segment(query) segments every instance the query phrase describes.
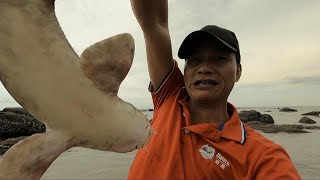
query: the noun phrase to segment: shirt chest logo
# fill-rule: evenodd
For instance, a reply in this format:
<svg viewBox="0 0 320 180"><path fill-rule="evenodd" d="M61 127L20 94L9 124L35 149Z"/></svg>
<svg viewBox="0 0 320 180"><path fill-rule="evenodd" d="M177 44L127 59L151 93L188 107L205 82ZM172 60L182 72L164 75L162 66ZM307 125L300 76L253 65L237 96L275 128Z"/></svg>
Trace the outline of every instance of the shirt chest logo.
<svg viewBox="0 0 320 180"><path fill-rule="evenodd" d="M203 145L199 150L200 153L203 158L208 159L212 159L214 157L215 153L215 149L207 144L205 145Z"/></svg>
<svg viewBox="0 0 320 180"><path fill-rule="evenodd" d="M206 144L207 145L203 145L199 150L200 153L202 157L206 159L213 160L216 165L220 167L220 168L224 170L225 168L230 166L230 164L228 160L223 156L219 153L216 154L216 150L212 147L210 145Z"/></svg>

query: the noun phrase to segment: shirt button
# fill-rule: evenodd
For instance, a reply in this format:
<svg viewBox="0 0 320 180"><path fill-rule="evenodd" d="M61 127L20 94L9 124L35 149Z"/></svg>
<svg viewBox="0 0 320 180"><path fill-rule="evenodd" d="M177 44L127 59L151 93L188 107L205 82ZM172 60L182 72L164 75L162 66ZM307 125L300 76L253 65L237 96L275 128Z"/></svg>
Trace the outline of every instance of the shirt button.
<svg viewBox="0 0 320 180"><path fill-rule="evenodd" d="M187 132L187 135L190 131L191 130L185 129L184 130L186 134Z"/></svg>

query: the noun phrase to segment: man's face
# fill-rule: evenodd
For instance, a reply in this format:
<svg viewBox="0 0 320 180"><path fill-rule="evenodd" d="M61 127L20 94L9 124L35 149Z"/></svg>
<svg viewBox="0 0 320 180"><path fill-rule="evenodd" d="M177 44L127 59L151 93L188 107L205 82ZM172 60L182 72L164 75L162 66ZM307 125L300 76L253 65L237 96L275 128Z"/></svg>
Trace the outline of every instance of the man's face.
<svg viewBox="0 0 320 180"><path fill-rule="evenodd" d="M233 88L234 84L238 81L241 75L241 66L236 63L235 53L226 52L223 48L215 46L212 42L204 41L200 41L195 44L190 57L186 61L184 72L184 78L186 89L190 98L190 100L194 100L210 104L215 103L222 102L226 102L230 93Z"/></svg>

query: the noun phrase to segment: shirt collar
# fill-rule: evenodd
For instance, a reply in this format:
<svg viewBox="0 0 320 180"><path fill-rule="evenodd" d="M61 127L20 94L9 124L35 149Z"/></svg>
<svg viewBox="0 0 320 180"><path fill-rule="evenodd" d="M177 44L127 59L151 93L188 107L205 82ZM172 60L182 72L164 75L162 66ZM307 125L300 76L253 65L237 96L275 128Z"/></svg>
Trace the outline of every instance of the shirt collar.
<svg viewBox="0 0 320 180"><path fill-rule="evenodd" d="M219 126L218 126L211 124L206 123L206 124L193 125L186 128L201 135L211 139L218 140L217 135L218 135L224 138L235 141L241 144L244 144L246 139L246 131L245 127L243 123L240 119L237 110L232 104L228 102L227 104L227 108L229 112L232 112L232 115L229 120L225 123ZM183 106L187 107L187 100L188 96L184 87L180 92L180 94L178 102Z"/></svg>
<svg viewBox="0 0 320 180"><path fill-rule="evenodd" d="M232 111L232 115L230 118L224 125L221 132L221 136L227 139L233 140L239 142L240 144L244 144L246 139L246 130L244 125L242 121L240 120L239 115L236 108L230 103L228 101L228 103L227 107L229 111Z"/></svg>

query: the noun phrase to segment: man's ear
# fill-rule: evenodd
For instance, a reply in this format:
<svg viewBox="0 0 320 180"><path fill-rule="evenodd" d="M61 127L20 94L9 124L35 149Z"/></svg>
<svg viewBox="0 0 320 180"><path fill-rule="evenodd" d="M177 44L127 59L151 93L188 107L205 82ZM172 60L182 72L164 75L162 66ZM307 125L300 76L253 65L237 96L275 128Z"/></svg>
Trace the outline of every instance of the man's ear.
<svg viewBox="0 0 320 180"><path fill-rule="evenodd" d="M239 65L237 65L236 79L236 82L238 82L241 76L242 72L242 67L240 63Z"/></svg>

